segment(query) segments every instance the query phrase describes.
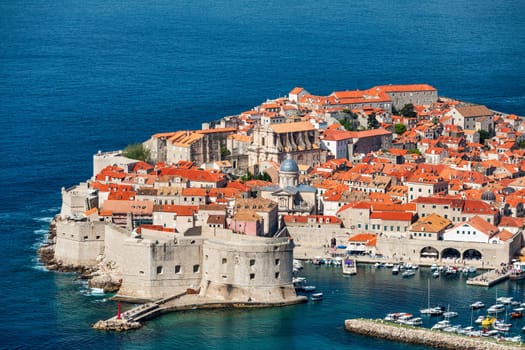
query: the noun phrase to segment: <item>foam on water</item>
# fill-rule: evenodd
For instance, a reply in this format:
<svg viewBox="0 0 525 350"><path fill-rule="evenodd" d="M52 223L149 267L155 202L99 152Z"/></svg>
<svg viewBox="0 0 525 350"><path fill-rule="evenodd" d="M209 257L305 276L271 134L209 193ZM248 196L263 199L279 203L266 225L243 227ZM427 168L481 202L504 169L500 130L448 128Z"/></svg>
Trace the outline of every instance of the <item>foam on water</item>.
<svg viewBox="0 0 525 350"><path fill-rule="evenodd" d="M52 221L53 217L36 217L38 218L33 218L33 220L39 222L43 222L50 223Z"/></svg>

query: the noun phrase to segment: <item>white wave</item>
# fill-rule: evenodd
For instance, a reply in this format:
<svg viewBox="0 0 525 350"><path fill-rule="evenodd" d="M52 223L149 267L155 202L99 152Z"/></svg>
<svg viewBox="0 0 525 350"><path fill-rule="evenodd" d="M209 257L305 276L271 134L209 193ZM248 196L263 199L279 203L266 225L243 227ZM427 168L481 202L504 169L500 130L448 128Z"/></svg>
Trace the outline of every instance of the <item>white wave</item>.
<svg viewBox="0 0 525 350"><path fill-rule="evenodd" d="M39 212L46 213L58 213L58 212L60 209L60 207L51 207L53 208L43 209Z"/></svg>
<svg viewBox="0 0 525 350"><path fill-rule="evenodd" d="M84 292L83 294L87 296L91 296L96 297L104 296L106 294L102 288L87 288Z"/></svg>
<svg viewBox="0 0 525 350"><path fill-rule="evenodd" d="M31 263L31 268L35 270L46 272L50 272L49 271L42 263L37 257L35 257L31 259L32 265Z"/></svg>
<svg viewBox="0 0 525 350"><path fill-rule="evenodd" d="M104 298L100 299L95 299L90 302L97 303L104 303L108 301L108 299L107 298Z"/></svg>
<svg viewBox="0 0 525 350"><path fill-rule="evenodd" d="M45 222L50 223L52 221L53 217L42 217L38 218L32 218L36 221L41 222Z"/></svg>
<svg viewBox="0 0 525 350"><path fill-rule="evenodd" d="M45 229L41 228L43 229L38 229L33 231L35 234L40 235L46 234L48 233L48 229Z"/></svg>

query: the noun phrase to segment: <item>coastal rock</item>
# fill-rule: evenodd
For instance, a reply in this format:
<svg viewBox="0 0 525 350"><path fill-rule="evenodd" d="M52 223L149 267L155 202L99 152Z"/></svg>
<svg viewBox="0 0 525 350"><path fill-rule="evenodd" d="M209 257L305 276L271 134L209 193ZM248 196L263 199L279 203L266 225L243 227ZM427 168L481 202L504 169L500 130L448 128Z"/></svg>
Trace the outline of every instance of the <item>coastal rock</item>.
<svg viewBox="0 0 525 350"><path fill-rule="evenodd" d="M100 288L104 290L104 292L113 292L118 291L121 285L122 280L116 276L108 273L98 275L94 276L90 279L88 283L89 287L94 288Z"/></svg>
<svg viewBox="0 0 525 350"><path fill-rule="evenodd" d="M142 325L138 322L131 322L121 319L114 318L109 320L103 320L99 321L92 325L92 328L98 330L114 331L119 332L140 328Z"/></svg>

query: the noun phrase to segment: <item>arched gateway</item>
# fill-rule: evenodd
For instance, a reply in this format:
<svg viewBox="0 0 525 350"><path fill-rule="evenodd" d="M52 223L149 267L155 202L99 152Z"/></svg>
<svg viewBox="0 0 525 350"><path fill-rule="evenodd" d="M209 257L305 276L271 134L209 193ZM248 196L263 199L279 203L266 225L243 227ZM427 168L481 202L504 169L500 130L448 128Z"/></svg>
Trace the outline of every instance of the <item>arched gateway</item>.
<svg viewBox="0 0 525 350"><path fill-rule="evenodd" d="M420 258L430 258L439 259L439 252L436 248L429 246L428 246L421 249L420 254Z"/></svg>

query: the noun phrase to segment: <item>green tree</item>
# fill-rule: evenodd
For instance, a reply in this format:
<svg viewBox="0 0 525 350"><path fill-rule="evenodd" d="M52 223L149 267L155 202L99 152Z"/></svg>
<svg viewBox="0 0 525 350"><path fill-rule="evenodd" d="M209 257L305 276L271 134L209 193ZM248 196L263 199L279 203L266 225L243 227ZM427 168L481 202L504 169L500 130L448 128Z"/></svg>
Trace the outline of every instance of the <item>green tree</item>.
<svg viewBox="0 0 525 350"><path fill-rule="evenodd" d="M378 127L379 123L376 118L376 115L373 111L368 117L367 126L368 124L368 129L374 129Z"/></svg>
<svg viewBox="0 0 525 350"><path fill-rule="evenodd" d="M400 135L404 133L407 129L405 125L401 123L397 123L394 125L395 133L399 135Z"/></svg>
<svg viewBox="0 0 525 350"><path fill-rule="evenodd" d="M228 148L224 145L221 145L220 150L221 161L222 160L223 160L232 153L227 149Z"/></svg>
<svg viewBox="0 0 525 350"><path fill-rule="evenodd" d="M132 143L134 144L130 144L124 149L123 154L123 156L128 157L126 158L134 159L146 162L150 161L151 157L151 153L149 149L145 147L142 143Z"/></svg>
<svg viewBox="0 0 525 350"><path fill-rule="evenodd" d="M401 110L400 109L399 114L403 116L412 118L417 116L417 112L414 109L414 105L410 103L411 104L405 104Z"/></svg>
<svg viewBox="0 0 525 350"><path fill-rule="evenodd" d="M489 132L485 130L478 130L480 141L481 144L484 144L485 140L489 138L490 136Z"/></svg>
<svg viewBox="0 0 525 350"><path fill-rule="evenodd" d="M421 151L420 153L419 149L415 148L413 149L408 150L408 153L411 154L416 154L421 155Z"/></svg>

